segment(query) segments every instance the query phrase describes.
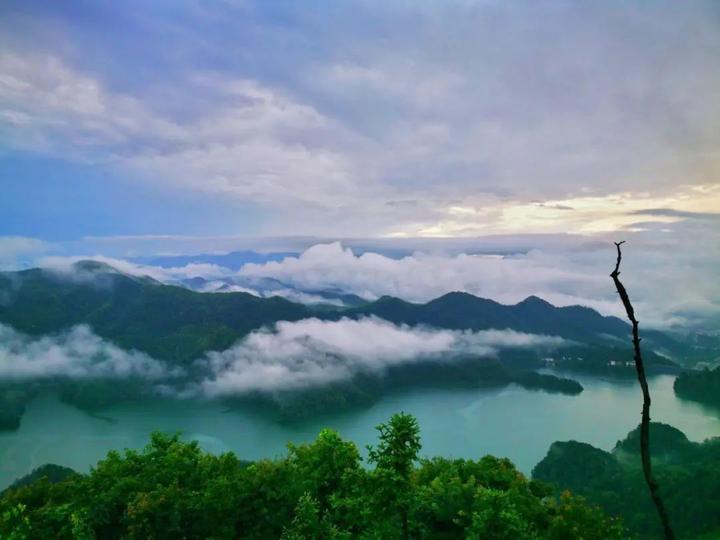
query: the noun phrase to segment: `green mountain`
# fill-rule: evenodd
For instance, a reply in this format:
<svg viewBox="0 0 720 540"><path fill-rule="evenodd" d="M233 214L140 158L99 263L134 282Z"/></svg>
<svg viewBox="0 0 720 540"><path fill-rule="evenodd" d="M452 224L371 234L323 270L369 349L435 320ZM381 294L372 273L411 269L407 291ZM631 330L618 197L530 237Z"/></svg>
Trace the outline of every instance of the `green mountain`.
<svg viewBox="0 0 720 540"><path fill-rule="evenodd" d="M412 304L395 298L385 297L372 304L351 310L352 313L376 315L396 323L417 324L425 324L445 328L464 330L504 329L508 328L522 332L555 335L580 341L596 341L598 333L626 337L628 328L624 322L614 317L604 317L592 309L576 306L559 308L537 297L532 296L515 305L504 305L494 301L459 292L451 292L425 304Z"/></svg>
<svg viewBox="0 0 720 540"><path fill-rule="evenodd" d="M326 320L375 316L398 324L419 325L458 330L504 329L561 336L574 341L574 345L562 348L562 354L546 347L537 350L509 349L501 351L501 364L470 357L451 363L424 362L390 369L383 374L359 374L350 380L315 388L243 397L268 405L286 419L302 418L331 407L338 409L371 404L388 389L406 385L441 384L445 386L460 384L500 386L515 383L532 389L573 394L583 391L576 381L539 375L530 371L544 365L548 354L555 357L557 366L569 370L633 377L631 350L627 342L629 327L619 319L604 317L591 309L580 307L558 308L534 296L512 307L463 293L451 293L422 305L388 297L356 307L308 306L277 297L263 298L244 293L201 293L183 287L166 285L147 277L129 276L106 264L83 260L65 271L38 269L0 273L0 322L35 337L59 332L80 324L88 324L97 335L123 348L139 350L168 363L185 367L189 384L198 368L193 362L209 351L227 349L248 333L281 321L297 321L311 316ZM59 391L63 399L87 410L153 392L153 384L136 378L124 381L82 381L52 380L27 382L20 385L7 382L0 389L0 429L17 429L25 407L37 392L49 387ZM671 363L648 350L648 369L672 367ZM618 359L618 367L609 367L609 359Z"/></svg>
<svg viewBox="0 0 720 540"><path fill-rule="evenodd" d="M521 332L554 335L585 344L628 347L629 325L617 318L603 316L589 308L579 306L559 307L533 296L515 305L506 305L460 292L450 293L424 304L414 304L390 296L349 309L314 308L278 297L261 298L245 293L199 293L177 286L164 285L150 278L140 278L124 274L105 264L92 261L81 261L66 273L40 269L0 273L0 321L32 336L56 332L78 324L89 324L95 333L123 347L137 349L158 358L186 363L210 350L223 350L251 331L279 321L294 321L313 316L328 320L352 317L376 316L397 324L423 325L446 329L463 330L510 329ZM683 349L681 344L657 332L644 332L646 343L654 348L667 350L678 355Z"/></svg>
<svg viewBox="0 0 720 540"><path fill-rule="evenodd" d="M720 409L720 367L717 367L712 370L708 369L697 371L683 373L678 376L674 383L674 390L676 395L681 398L698 402L716 409Z"/></svg>
<svg viewBox="0 0 720 540"><path fill-rule="evenodd" d="M356 317L373 315L398 324L427 325L441 328L463 330L510 329L520 332L558 336L582 343L609 346L626 346L629 340L630 328L628 324L616 317L602 315L593 309L581 306L557 307L533 295L514 305L507 305L461 292L451 292L424 304L416 304L386 296L375 302L343 311L340 316L351 316ZM645 343L672 356L682 356L687 348L673 339L659 332L643 331Z"/></svg>
<svg viewBox="0 0 720 540"><path fill-rule="evenodd" d="M136 349L168 363L185 367L189 383L197 368L193 362L211 350L225 350L250 332L283 321L296 321L310 317L332 320L376 316L392 322L459 330L508 329L557 335L578 341L615 343L608 335L628 334L628 325L583 307L559 308L533 297L512 307L462 293L452 293L422 305L387 297L352 308L306 306L279 297L261 298L245 293L199 293L183 287L166 285L150 278L127 275L103 263L83 260L64 272L39 269L0 273L0 322L22 332L37 336L59 332L79 324L89 325L96 334L126 349ZM323 387L242 397L271 407L285 419L302 418L331 407L337 409L367 405L378 399L388 389L408 385L441 384L445 386L461 384L500 386L515 383L531 389L577 394L583 387L573 380L541 375L528 371L542 366L550 349L537 350L511 349L502 352L502 362L491 363L474 358L459 358L453 363L424 362L388 369L383 375L359 374L352 379ZM26 405L37 392L49 387L59 391L64 400L87 410L153 392L153 384L136 379L122 381L84 381L50 380L6 385L0 389L0 429L16 429ZM568 370L601 372L608 369L608 359L624 355L631 361L629 346L619 351L604 345L579 344L563 348L565 359L556 354L559 365ZM664 359L650 354L649 367L663 366ZM614 374L632 375L631 368L613 370Z"/></svg>
<svg viewBox="0 0 720 540"><path fill-rule="evenodd" d="M309 308L278 297L261 298L245 293L203 294L180 287L164 285L152 279L128 276L102 263L84 261L75 265L71 274L38 269L0 274L0 321L28 334L39 335L56 332L78 324L89 324L95 333L125 348L143 351L158 359L187 363L208 351L227 349L239 338L254 330L281 320L294 321L311 316Z"/></svg>
<svg viewBox="0 0 720 540"><path fill-rule="evenodd" d="M70 468L54 464L45 464L35 469L28 474L23 476L15 481L7 488L2 492L0 492L0 497L6 492L24 487L29 486L43 479L47 479L50 484L55 484L80 476L77 472Z"/></svg>
<svg viewBox="0 0 720 540"><path fill-rule="evenodd" d="M607 514L621 516L628 528L640 538L660 538L661 534L655 509L648 494L642 471L639 453L639 426L609 452L575 441L553 443L544 459L531 472L534 479L548 482L586 498L591 503L600 505ZM653 469L678 539L717 538L720 533L720 499L717 494L720 483L720 438L710 439L702 443L690 442L682 432L666 424L652 423L650 428Z"/></svg>

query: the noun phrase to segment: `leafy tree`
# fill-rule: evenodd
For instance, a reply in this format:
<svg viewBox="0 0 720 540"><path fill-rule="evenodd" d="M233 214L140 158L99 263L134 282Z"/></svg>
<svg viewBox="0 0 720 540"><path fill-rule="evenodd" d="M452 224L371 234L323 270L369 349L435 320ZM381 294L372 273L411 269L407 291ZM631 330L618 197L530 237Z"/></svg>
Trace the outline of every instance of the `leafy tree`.
<svg viewBox="0 0 720 540"><path fill-rule="evenodd" d="M203 452L195 442L183 442L176 436L153 434L150 442L142 451L111 452L86 475L72 474L53 484L45 475L33 482L12 487L0 495L0 538L22 539L47 538L66 540L145 539L325 539L331 540L413 538L424 539L525 538L533 540L615 540L623 537L620 525L580 498L564 495L556 500L546 486L526 479L509 460L486 456L478 460L418 459L420 445L418 424L412 416L400 413L378 427L379 445L368 450L373 469L363 468L357 448L331 430L323 430L312 444L290 445L287 458L244 463L231 453L215 456Z"/></svg>
<svg viewBox="0 0 720 540"><path fill-rule="evenodd" d="M549 529L547 539L552 540L572 540L576 539L589 540L621 540L626 538L625 528L617 518L609 518L603 514L599 507L588 505L583 498L574 496L569 492L565 491L561 496L556 512Z"/></svg>
<svg viewBox="0 0 720 540"><path fill-rule="evenodd" d="M312 444L296 446L292 444L288 445L290 453L287 464L293 469L293 473L298 479L302 490L314 497L322 514L328 510L333 496L341 496L348 492L351 483L355 481L355 477L360 465L360 455L354 443L343 441L337 432L329 429L323 429Z"/></svg>
<svg viewBox="0 0 720 540"><path fill-rule="evenodd" d="M14 506L4 511L0 516L6 528L10 530L10 531L7 537L10 540L25 540L30 538L30 520L26 512L26 505L19 503Z"/></svg>
<svg viewBox="0 0 720 540"><path fill-rule="evenodd" d="M412 416L401 412L392 416L388 424L381 424L376 428L379 433L379 443L377 448L368 447L368 460L376 465L374 475L377 494L376 500L379 505L379 512L389 517L395 515L400 520L401 534L402 539L409 539L410 532L409 515L414 499L414 490L411 481L411 473L421 447L420 440L420 431L416 419Z"/></svg>
<svg viewBox="0 0 720 540"><path fill-rule="evenodd" d="M335 527L329 524L322 514L319 503L307 493L300 497L296 507L293 519L291 523L282 533L281 540L313 540L317 539L334 540L343 537Z"/></svg>
<svg viewBox="0 0 720 540"><path fill-rule="evenodd" d="M512 491L504 491L488 488L481 488L476 492L475 501L476 509L472 516L472 522L469 528L468 538L490 540L513 540L519 538L530 540L539 538L531 524L514 503L515 495Z"/></svg>

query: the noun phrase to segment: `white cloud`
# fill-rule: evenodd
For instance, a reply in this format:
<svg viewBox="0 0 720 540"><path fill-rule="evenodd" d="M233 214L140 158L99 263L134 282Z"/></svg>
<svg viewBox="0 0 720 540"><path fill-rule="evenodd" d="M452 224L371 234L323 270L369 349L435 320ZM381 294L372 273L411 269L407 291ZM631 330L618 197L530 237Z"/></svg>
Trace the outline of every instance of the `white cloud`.
<svg viewBox="0 0 720 540"><path fill-rule="evenodd" d="M23 266L23 264L33 260L40 255L49 251L54 247L49 244L39 239L16 236L0 236L0 270L15 269Z"/></svg>
<svg viewBox="0 0 720 540"><path fill-rule="evenodd" d="M232 275L232 271L217 265L204 263L200 264L190 264L180 267L171 267L167 268L149 265L138 264L122 259L97 255L91 256L54 256L42 257L37 260L38 266L47 270L52 271L71 279L85 281L94 281L97 275L93 272L80 270L76 264L82 261L93 261L107 265L124 274L136 277L149 277L158 281L166 283L197 277L202 277L209 280Z"/></svg>
<svg viewBox="0 0 720 540"><path fill-rule="evenodd" d="M8 51L0 54L0 118L5 120L12 146L83 160L109 161L151 181L261 202L283 204L299 201L315 205L347 203L359 195L359 185L351 180L348 158L333 148L333 142L342 136L342 129L309 105L297 102L280 91L251 80L205 75L194 76L194 91L219 94L216 105L197 118L168 118L136 97L111 90L90 74L76 70L52 54L21 54Z"/></svg>
<svg viewBox="0 0 720 540"><path fill-rule="evenodd" d="M84 379L139 377L157 383L160 390L180 396L202 395L209 397L246 393L305 388L348 379L360 372L381 374L388 367L424 360L442 362L458 355L493 356L503 348L556 348L568 343L560 337L526 334L508 330L465 332L396 325L374 317L358 320L323 321L316 319L277 323L274 327L253 332L225 351L209 353L195 362L196 379L183 388L173 379L185 375L184 371L137 351L126 351L94 334L88 326L80 325L58 334L33 338L0 323L0 380L23 381L55 378Z"/></svg>
<svg viewBox="0 0 720 540"><path fill-rule="evenodd" d="M191 62L163 82L119 86L107 72L133 72L113 55L106 71L57 50L28 51L10 42L0 57L0 118L6 120L1 132L10 147L29 148L78 160L105 160L137 180L214 193L223 199L252 204L270 217L262 220L263 234L326 234L330 228L336 236L383 235L472 235L516 231L596 231L621 226L616 202L671 200L683 211L709 203L691 188L717 185L720 70L714 60L720 54L716 15L704 4L682 9L667 4L581 6L568 4L408 3L388 9L351 4L331 12L300 15L288 6L287 24L269 29L259 19L237 19L237 25L252 24L281 40L283 47L242 47L258 68L247 72L246 62L230 62L217 72ZM178 26L172 51L187 51L196 37L192 27ZM235 37L216 42L220 34L203 37L202 49L226 54ZM565 214L535 202L586 203ZM324 27L310 56L301 36ZM303 25L329 17L333 24ZM35 29L47 40L53 41L43 26ZM375 39L374 28L383 28L382 39ZM63 34L72 42L74 27Z"/></svg>
<svg viewBox="0 0 720 540"><path fill-rule="evenodd" d="M613 244L608 241L601 249L596 244L571 246L567 249L534 250L510 256L461 254L453 256L417 253L396 260L373 252L357 255L337 242L311 247L299 256L264 264L249 264L240 269L239 276L251 278L270 277L301 289L316 290L339 290L371 299L389 295L423 303L450 291L462 291L504 303L515 303L531 295L537 295L556 305L586 305L606 314L625 317L608 276L614 262ZM720 258L717 248L704 244L674 242L663 243L663 238L648 233L649 241L636 234L637 243L627 244L622 276L631 293L641 319L645 325L664 328L712 325L720 313L720 284L710 277Z"/></svg>
<svg viewBox="0 0 720 540"><path fill-rule="evenodd" d="M233 281L237 276L233 270L214 264L202 263L192 263L179 267L162 267L150 265L138 264L122 259L96 255L94 256L53 256L41 257L36 261L38 266L61 277L66 280L89 283L104 286L109 283L104 279L106 271L117 271L128 276L143 278L148 277L162 283L189 287L199 292L208 293L230 293L241 292L260 297L280 296L295 302L309 304L322 303L343 306L343 301L290 288L279 286L268 288L251 280L238 283ZM103 268L101 275L93 270L84 269L77 264L83 261L92 261L108 265L111 269ZM198 285L189 286L186 281L194 278L201 278L205 281Z"/></svg>
<svg viewBox="0 0 720 540"><path fill-rule="evenodd" d="M122 145L137 144L144 140L153 144L157 141L177 140L181 133L174 123L152 115L140 101L130 96L108 91L98 80L87 74L78 73L53 54L19 53L7 50L0 54L0 118L12 135L12 144L21 148L56 154L68 154L79 159L86 159L102 155L104 160ZM95 152L101 149L101 155Z"/></svg>
<svg viewBox="0 0 720 540"><path fill-rule="evenodd" d="M232 395L255 391L265 392L318 386L325 383L345 380L360 372L382 373L386 368L425 359L447 361L448 357L464 354L486 357L495 355L501 348L559 347L566 342L558 337L525 334L507 330L467 332L400 326L375 318L356 320L323 321L316 319L277 323L274 328L254 332L226 351L209 353L206 360L212 375L200 383L197 390L208 396Z"/></svg>
<svg viewBox="0 0 720 540"><path fill-rule="evenodd" d="M139 377L152 380L177 376L182 372L179 368L170 368L163 363L137 351L126 351L106 341L94 334L88 326L80 325L60 334L35 338L20 333L8 326L0 324L0 379L18 380L63 377L74 379L99 378L118 378Z"/></svg>
<svg viewBox="0 0 720 540"><path fill-rule="evenodd" d="M531 295L537 295L556 305L582 305L591 307L606 315L625 316L608 275L616 257L611 240L626 239L623 275L644 327L715 330L720 319L720 282L711 278L720 264L720 236L715 219L685 218L675 223L649 222L632 225L640 232L617 233L603 237L561 236L499 236L469 239L409 239L347 240L360 254L338 242L311 245L298 256L264 264L247 264L237 272L208 263L175 268L161 268L98 256L90 258L110 265L129 275L148 276L165 283L175 283L195 276L209 280L202 291L240 291L260 296L282 296L301 303L329 302L316 293L323 291L354 294L369 300L389 295L416 302L425 302L451 291L462 291L512 305ZM42 265L81 279L70 265L86 257L54 258L40 259ZM295 239L295 249L311 243L314 239ZM274 284L262 283L266 278L279 281ZM387 256L376 251L403 254Z"/></svg>
<svg viewBox="0 0 720 540"><path fill-rule="evenodd" d="M536 252L507 258L497 255L461 255L451 256L416 253L396 260L371 251L356 256L350 248L345 248L338 242L327 244L319 244L308 249L298 257L289 257L280 262L270 262L263 264L247 264L238 272L241 277L270 277L301 288L315 290L337 289L353 293L373 300L383 295L390 295L413 301L428 301L449 291L464 291L505 302L514 302L541 291L550 284L580 290L607 289L604 275L583 274L575 270L567 269Z"/></svg>

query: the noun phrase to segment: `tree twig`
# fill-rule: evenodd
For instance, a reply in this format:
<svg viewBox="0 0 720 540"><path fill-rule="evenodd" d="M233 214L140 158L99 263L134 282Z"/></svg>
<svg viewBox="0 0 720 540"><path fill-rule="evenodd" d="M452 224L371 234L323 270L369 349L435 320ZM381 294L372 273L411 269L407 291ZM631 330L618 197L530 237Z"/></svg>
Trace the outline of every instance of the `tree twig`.
<svg viewBox="0 0 720 540"><path fill-rule="evenodd" d="M639 323L635 316L634 310L626 289L619 279L622 257L621 246L626 241L616 242L617 256L615 268L610 276L613 280L625 309L628 318L632 324L632 339L634 350L634 359L638 380L642 389L643 401L640 436L640 449L643 472L650 494L661 522L666 540L674 540L675 536L664 503L658 491L659 487L652 473L652 466L650 454L650 414L651 398L640 348Z"/></svg>

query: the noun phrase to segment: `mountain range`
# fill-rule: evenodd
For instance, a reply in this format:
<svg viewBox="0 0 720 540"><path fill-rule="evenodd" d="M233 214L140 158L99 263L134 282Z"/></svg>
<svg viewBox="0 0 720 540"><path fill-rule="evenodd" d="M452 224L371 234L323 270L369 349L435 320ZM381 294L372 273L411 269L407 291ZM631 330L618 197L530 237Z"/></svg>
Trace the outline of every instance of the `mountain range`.
<svg viewBox="0 0 720 540"><path fill-rule="evenodd" d="M139 257L131 260L138 263L166 268L179 267L183 267L190 264L210 264L219 266L236 271L246 264L262 264L273 261L281 261L287 257L296 257L300 254L296 252L280 252L262 253L254 251L245 250L219 254L176 255L172 255L152 257Z"/></svg>
<svg viewBox="0 0 720 540"><path fill-rule="evenodd" d="M87 324L100 336L128 349L137 349L157 358L186 364L208 351L225 349L252 331L282 321L296 321L310 317L326 320L337 320L344 317L357 319L372 316L398 324L456 330L510 329L520 332L558 336L579 344L628 349L630 326L619 318L604 316L590 308L579 306L557 307L533 295L514 305L507 305L461 292L451 292L426 303L413 303L387 296L370 302L355 297L350 307L331 304L301 304L277 296L259 297L245 292L203 293L180 286L163 284L151 278L127 275L104 263L93 261L80 261L69 271L35 269L0 273L0 322L31 335L54 333L78 324ZM661 332L644 330L644 346L681 362L688 349L686 345Z"/></svg>

